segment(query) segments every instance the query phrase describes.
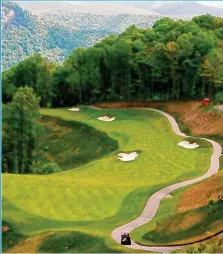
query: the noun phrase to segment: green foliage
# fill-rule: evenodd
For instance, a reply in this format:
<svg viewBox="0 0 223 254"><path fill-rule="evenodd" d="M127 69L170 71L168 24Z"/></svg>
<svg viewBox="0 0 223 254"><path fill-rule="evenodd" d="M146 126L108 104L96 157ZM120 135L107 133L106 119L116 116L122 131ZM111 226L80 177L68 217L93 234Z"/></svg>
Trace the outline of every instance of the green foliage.
<svg viewBox="0 0 223 254"><path fill-rule="evenodd" d="M16 233L11 225L4 221L2 221L2 251L6 252L8 249L14 246L19 242L25 238L23 235Z"/></svg>
<svg viewBox="0 0 223 254"><path fill-rule="evenodd" d="M25 88L20 87L14 95L11 103L4 106L3 109L5 115L3 118L3 147L2 162L3 172L14 173L32 173L32 166L33 152L35 145L38 133L38 127L37 120L40 115L39 112L39 98L35 94L32 88L24 87Z"/></svg>
<svg viewBox="0 0 223 254"><path fill-rule="evenodd" d="M223 91L216 93L215 98L216 103L223 103Z"/></svg>
<svg viewBox="0 0 223 254"><path fill-rule="evenodd" d="M214 199L214 201L212 198L210 201L209 199L208 205L209 203L209 207L213 207L221 203L222 203L222 201L218 199Z"/></svg>
<svg viewBox="0 0 223 254"><path fill-rule="evenodd" d="M214 238L212 239L203 243L194 244L193 246L186 247L180 250L173 251L173 253L208 253L222 253L223 251L223 238Z"/></svg>
<svg viewBox="0 0 223 254"><path fill-rule="evenodd" d="M40 169L35 172L38 174L43 174L43 175L55 173L61 172L63 170L57 165L59 164L53 163L46 163L48 164L44 164Z"/></svg>
<svg viewBox="0 0 223 254"><path fill-rule="evenodd" d="M43 253L89 253L87 252L94 253L115 253L119 251L112 249L107 246L106 245L104 241L101 237L95 236L80 232L58 232L50 235L44 239L38 250L38 252Z"/></svg>
<svg viewBox="0 0 223 254"><path fill-rule="evenodd" d="M219 31L223 19L208 15L204 15L189 21L175 21L169 18L160 19L154 24L153 29L140 29L135 26L128 27L125 32L118 36L111 35L106 38L91 48L76 48L60 67L50 63L39 55L35 55L25 60L3 73L3 102L9 102L17 87L27 85L33 88L37 95L41 97L41 106L48 107L70 106L75 104L92 103L100 101L137 100L163 100L187 98L199 98L205 96L214 97L216 93L220 91L223 81L223 60L222 37ZM69 36L65 33L62 42L58 34L63 33L61 28L56 37L59 43L66 45L65 41Z"/></svg>

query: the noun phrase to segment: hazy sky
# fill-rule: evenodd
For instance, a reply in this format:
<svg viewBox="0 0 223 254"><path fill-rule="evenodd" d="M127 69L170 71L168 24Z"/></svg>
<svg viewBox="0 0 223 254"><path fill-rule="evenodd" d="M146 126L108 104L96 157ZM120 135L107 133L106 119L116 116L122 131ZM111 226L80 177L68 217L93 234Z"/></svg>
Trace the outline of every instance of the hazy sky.
<svg viewBox="0 0 223 254"><path fill-rule="evenodd" d="M204 5L212 6L216 7L223 8L223 0L221 1L195 1L197 2ZM177 2L175 1L151 1L149 2L153 2L157 4L157 5L162 4L166 2ZM87 3L89 1L73 1L72 2L81 3L85 3L83 2ZM134 1L129 1L130 2L139 2L141 1L136 1L132 0ZM112 2L110 1L103 1L106 2ZM128 1L127 2L126 0L126 4L128 4ZM118 3L118 1L113 1L116 2ZM66 2L68 2L67 0ZM70 2L72 1L70 1L68 1ZM96 0L95 2L97 2ZM123 1L122 2L123 4Z"/></svg>
<svg viewBox="0 0 223 254"><path fill-rule="evenodd" d="M223 8L223 1L200 1L199 3L206 5L217 7Z"/></svg>

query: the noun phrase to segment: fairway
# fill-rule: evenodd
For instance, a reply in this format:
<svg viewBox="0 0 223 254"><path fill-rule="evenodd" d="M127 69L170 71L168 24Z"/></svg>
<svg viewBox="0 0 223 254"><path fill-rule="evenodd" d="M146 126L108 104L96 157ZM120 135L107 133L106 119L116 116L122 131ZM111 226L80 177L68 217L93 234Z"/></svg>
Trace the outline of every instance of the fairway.
<svg viewBox="0 0 223 254"><path fill-rule="evenodd" d="M53 231L66 230L81 231L103 237L107 244L117 246L109 236L112 229L135 218L142 210L148 197L157 190L170 184L200 176L206 172L210 164L210 159L212 152L212 147L208 146L196 149L188 150L176 145L185 139L176 135L172 130L169 121L163 116L156 112L130 109L126 110L96 110L82 106L80 112L71 112L66 109L42 109L42 115L60 118L65 121L76 121L93 127L97 130L105 133L112 139L118 141L118 149L105 156L78 167L59 173L45 176L33 175L15 175L3 174L3 219L13 224L19 233L34 235L49 230ZM121 152L134 152L139 152L138 156L134 161L124 162L118 160L117 154ZM96 119L105 115L115 116L115 120L111 122L103 122Z"/></svg>

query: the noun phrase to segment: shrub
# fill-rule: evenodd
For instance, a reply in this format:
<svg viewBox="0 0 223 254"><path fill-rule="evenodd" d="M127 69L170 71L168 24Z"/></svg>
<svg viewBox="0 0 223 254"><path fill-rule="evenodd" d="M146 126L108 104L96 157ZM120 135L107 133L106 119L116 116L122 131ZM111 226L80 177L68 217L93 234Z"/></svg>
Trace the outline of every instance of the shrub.
<svg viewBox="0 0 223 254"><path fill-rule="evenodd" d="M223 91L216 93L215 98L216 103L223 103Z"/></svg>
<svg viewBox="0 0 223 254"><path fill-rule="evenodd" d="M219 200L218 199L212 200L213 199L209 200L208 204L209 204L210 207L214 206L218 204L219 204Z"/></svg>
<svg viewBox="0 0 223 254"><path fill-rule="evenodd" d="M62 170L58 165L57 163L47 163L43 165L40 169L40 170L37 171L38 174L50 174L55 173L63 171Z"/></svg>

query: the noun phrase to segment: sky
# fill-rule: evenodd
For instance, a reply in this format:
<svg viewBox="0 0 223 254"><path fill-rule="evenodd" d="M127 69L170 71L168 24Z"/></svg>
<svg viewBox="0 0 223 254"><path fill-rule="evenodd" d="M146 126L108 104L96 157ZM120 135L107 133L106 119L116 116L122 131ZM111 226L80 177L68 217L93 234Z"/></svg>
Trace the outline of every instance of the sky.
<svg viewBox="0 0 223 254"><path fill-rule="evenodd" d="M223 0L221 1L194 1L204 5L209 6L217 7L222 8L223 8ZM159 5L165 2L172 2L170 1L150 1L156 3L158 5ZM86 2L85 3L89 1L74 1L73 2L78 3L82 3ZM134 1L128 1L131 2L141 2L136 0L134 0L136 1L132 0ZM64 1L67 2L71 2L69 1ZM107 1L110 2L112 1ZM114 1L117 2L119 1ZM95 2L97 2L96 0ZM106 2L105 0L104 2ZM127 0L126 2L128 2ZM175 0L174 2L176 2ZM123 1L122 2L123 4Z"/></svg>
<svg viewBox="0 0 223 254"><path fill-rule="evenodd" d="M207 5L216 7L223 8L223 1L201 1L198 3L204 4L202 5Z"/></svg>

